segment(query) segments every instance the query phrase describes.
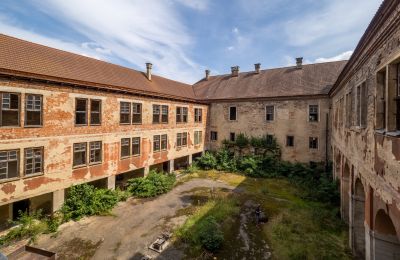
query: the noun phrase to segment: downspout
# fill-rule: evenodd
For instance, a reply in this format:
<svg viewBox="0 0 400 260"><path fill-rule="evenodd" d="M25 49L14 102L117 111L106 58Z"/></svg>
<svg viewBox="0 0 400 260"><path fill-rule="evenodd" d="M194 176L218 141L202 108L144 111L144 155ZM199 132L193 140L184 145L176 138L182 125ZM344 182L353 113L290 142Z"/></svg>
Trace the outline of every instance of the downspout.
<svg viewBox="0 0 400 260"><path fill-rule="evenodd" d="M327 173L329 169L328 168L329 161L328 156L328 148L329 150L328 146L329 142L328 140L329 136L329 113L327 113L326 116L326 130L325 147L325 170Z"/></svg>

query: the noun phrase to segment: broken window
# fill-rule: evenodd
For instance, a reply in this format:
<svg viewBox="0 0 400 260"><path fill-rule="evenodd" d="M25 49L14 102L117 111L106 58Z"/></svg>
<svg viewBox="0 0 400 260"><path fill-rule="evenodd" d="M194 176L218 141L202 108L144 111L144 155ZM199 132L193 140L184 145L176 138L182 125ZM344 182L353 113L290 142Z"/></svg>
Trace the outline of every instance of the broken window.
<svg viewBox="0 0 400 260"><path fill-rule="evenodd" d="M167 135L165 134L163 135L161 135L161 150L167 150L167 146L168 142Z"/></svg>
<svg viewBox="0 0 400 260"><path fill-rule="evenodd" d="M291 147L295 146L294 145L294 136L287 136L286 141L286 146Z"/></svg>
<svg viewBox="0 0 400 260"><path fill-rule="evenodd" d="M234 132L231 132L230 135L230 141L233 142L236 140L236 136Z"/></svg>
<svg viewBox="0 0 400 260"><path fill-rule="evenodd" d="M194 145L198 145L202 143L202 131L195 131L194 134Z"/></svg>
<svg viewBox="0 0 400 260"><path fill-rule="evenodd" d="M131 104L128 102L120 102L120 124L130 124L131 120L130 118Z"/></svg>
<svg viewBox="0 0 400 260"><path fill-rule="evenodd" d="M86 165L87 145L86 143L75 143L73 146L73 166L79 166Z"/></svg>
<svg viewBox="0 0 400 260"><path fill-rule="evenodd" d="M132 103L132 123L135 124L141 124L142 122L142 104L138 103Z"/></svg>
<svg viewBox="0 0 400 260"><path fill-rule="evenodd" d="M153 105L153 123L160 123L160 105Z"/></svg>
<svg viewBox="0 0 400 260"><path fill-rule="evenodd" d="M162 105L161 108L161 122L164 123L168 123L168 106L166 105Z"/></svg>
<svg viewBox="0 0 400 260"><path fill-rule="evenodd" d="M218 139L218 133L215 131L211 131L210 133L210 137L211 141L217 141Z"/></svg>
<svg viewBox="0 0 400 260"><path fill-rule="evenodd" d="M122 138L121 141L121 158L127 157L130 156L130 138Z"/></svg>
<svg viewBox="0 0 400 260"><path fill-rule="evenodd" d="M153 138L153 151L155 152L160 151L160 135L154 135Z"/></svg>
<svg viewBox="0 0 400 260"><path fill-rule="evenodd" d="M8 151L0 151L0 180L10 179L19 177L19 151L17 150L10 150Z"/></svg>
<svg viewBox="0 0 400 260"><path fill-rule="evenodd" d="M309 105L309 121L312 122L318 122L319 118L319 112L318 105Z"/></svg>
<svg viewBox="0 0 400 260"><path fill-rule="evenodd" d="M310 137L309 140L309 148L312 149L318 149L318 138L316 137Z"/></svg>
<svg viewBox="0 0 400 260"><path fill-rule="evenodd" d="M135 137L133 138L132 139L132 155L135 156L136 156L140 155L140 137Z"/></svg>
<svg viewBox="0 0 400 260"><path fill-rule="evenodd" d="M26 111L25 112L25 126L41 126L42 124L42 96L40 95L27 94L26 96L25 107Z"/></svg>
<svg viewBox="0 0 400 260"><path fill-rule="evenodd" d="M266 121L274 121L274 106L266 106Z"/></svg>
<svg viewBox="0 0 400 260"><path fill-rule="evenodd" d="M25 175L29 175L42 173L43 171L43 147L40 147L36 148L29 148L25 149Z"/></svg>
<svg viewBox="0 0 400 260"><path fill-rule="evenodd" d="M237 120L237 108L235 106L231 106L230 108L229 106L229 119L230 121L234 121Z"/></svg>
<svg viewBox="0 0 400 260"><path fill-rule="evenodd" d="M90 164L99 163L102 161L102 142L100 141L89 142L90 155L89 162Z"/></svg>
<svg viewBox="0 0 400 260"><path fill-rule="evenodd" d="M75 124L78 125L87 125L87 99L82 99L78 98L76 99Z"/></svg>
<svg viewBox="0 0 400 260"><path fill-rule="evenodd" d="M20 104L19 106L20 99L19 94L13 93L2 93L0 94L1 100L1 105L0 110L1 108L1 126L19 126L19 112Z"/></svg>
<svg viewBox="0 0 400 260"><path fill-rule="evenodd" d="M202 122L202 109L200 108L196 108L194 109L195 115L195 119L194 117L195 122L200 123L198 122Z"/></svg>
<svg viewBox="0 0 400 260"><path fill-rule="evenodd" d="M90 100L90 124L93 125L100 125L101 123L101 100Z"/></svg>

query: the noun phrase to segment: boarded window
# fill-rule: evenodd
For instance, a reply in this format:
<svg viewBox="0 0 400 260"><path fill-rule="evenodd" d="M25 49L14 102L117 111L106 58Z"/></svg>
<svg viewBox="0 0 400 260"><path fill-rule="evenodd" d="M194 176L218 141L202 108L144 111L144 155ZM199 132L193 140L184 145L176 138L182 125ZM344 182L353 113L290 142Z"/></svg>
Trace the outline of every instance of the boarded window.
<svg viewBox="0 0 400 260"><path fill-rule="evenodd" d="M161 118L161 122L164 123L168 123L168 106L164 105L160 108L162 109L161 114L162 112Z"/></svg>
<svg viewBox="0 0 400 260"><path fill-rule="evenodd" d="M100 125L101 123L101 100L90 100L90 124L93 125Z"/></svg>
<svg viewBox="0 0 400 260"><path fill-rule="evenodd" d="M0 180L2 180L14 178L19 177L19 151L17 150L12 150L8 151L0 151Z"/></svg>
<svg viewBox="0 0 400 260"><path fill-rule="evenodd" d="M294 136L287 136L286 141L286 146L291 147L295 146L294 145Z"/></svg>
<svg viewBox="0 0 400 260"><path fill-rule="evenodd" d="M160 105L153 105L153 123L160 123L160 116L161 112L160 109Z"/></svg>
<svg viewBox="0 0 400 260"><path fill-rule="evenodd" d="M309 121L312 122L317 122L319 119L319 112L318 105L309 105Z"/></svg>
<svg viewBox="0 0 400 260"><path fill-rule="evenodd" d="M236 136L235 133L231 132L230 135L230 141L233 142L236 140Z"/></svg>
<svg viewBox="0 0 400 260"><path fill-rule="evenodd" d="M266 121L274 121L274 106L266 106Z"/></svg>
<svg viewBox="0 0 400 260"><path fill-rule="evenodd" d="M121 141L121 158L127 157L130 156L130 138L122 138Z"/></svg>
<svg viewBox="0 0 400 260"><path fill-rule="evenodd" d="M75 118L75 124L78 125L87 125L87 99L76 99L76 103Z"/></svg>
<svg viewBox="0 0 400 260"><path fill-rule="evenodd" d="M135 137L133 138L132 139L132 155L135 156L136 156L140 155L140 137Z"/></svg>
<svg viewBox="0 0 400 260"><path fill-rule="evenodd" d="M161 150L167 150L167 146L168 142L167 135L165 134L163 135L161 135Z"/></svg>
<svg viewBox="0 0 400 260"><path fill-rule="evenodd" d="M19 126L19 112L20 104L19 106L20 99L19 94L11 93L1 93L1 122L1 126Z"/></svg>
<svg viewBox="0 0 400 260"><path fill-rule="evenodd" d="M120 102L120 124L130 124L131 120L130 115L131 108L131 104L128 102Z"/></svg>
<svg viewBox="0 0 400 260"><path fill-rule="evenodd" d="M42 173L43 171L43 147L39 147L37 148L29 148L25 149L25 156L24 154L25 160L24 167L25 171L25 175L29 175Z"/></svg>
<svg viewBox="0 0 400 260"><path fill-rule="evenodd" d="M312 149L318 149L318 138L316 137L310 137L309 140L309 148Z"/></svg>
<svg viewBox="0 0 400 260"><path fill-rule="evenodd" d="M160 135L157 135L153 136L153 151L155 152L160 151Z"/></svg>
<svg viewBox="0 0 400 260"><path fill-rule="evenodd" d="M141 124L142 122L142 104L138 103L133 103L132 106L132 123L135 124Z"/></svg>
<svg viewBox="0 0 400 260"><path fill-rule="evenodd" d="M194 145L198 145L202 143L202 131L195 131L194 134Z"/></svg>
<svg viewBox="0 0 400 260"><path fill-rule="evenodd" d="M211 141L217 141L218 139L218 133L215 131L211 131L210 133L210 137Z"/></svg>
<svg viewBox="0 0 400 260"><path fill-rule="evenodd" d="M89 142L90 153L90 157L89 160L90 164L99 163L102 161L102 142L100 141Z"/></svg>
<svg viewBox="0 0 400 260"><path fill-rule="evenodd" d="M37 95L27 94L26 96L25 109L26 107L25 116L25 125L28 126L41 126L42 124L42 97L41 95Z"/></svg>
<svg viewBox="0 0 400 260"><path fill-rule="evenodd" d="M195 122L199 123L202 122L202 109L200 108L196 108L194 109L195 115L195 119L194 117Z"/></svg>
<svg viewBox="0 0 400 260"><path fill-rule="evenodd" d="M79 166L86 165L87 149L87 144L85 143L77 143L73 145L73 166Z"/></svg>
<svg viewBox="0 0 400 260"><path fill-rule="evenodd" d="M229 108L229 120L233 121L237 120L237 108L234 106L230 107Z"/></svg>

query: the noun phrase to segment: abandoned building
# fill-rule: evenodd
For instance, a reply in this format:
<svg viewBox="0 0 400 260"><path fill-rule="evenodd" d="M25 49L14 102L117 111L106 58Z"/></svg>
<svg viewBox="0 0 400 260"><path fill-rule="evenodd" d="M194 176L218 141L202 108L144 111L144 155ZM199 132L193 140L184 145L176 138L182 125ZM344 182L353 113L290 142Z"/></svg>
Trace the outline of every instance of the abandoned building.
<svg viewBox="0 0 400 260"><path fill-rule="evenodd" d="M147 62L145 73L0 34L0 223L16 218L18 210L54 212L61 207L69 187L76 184L87 183L108 188L123 187L127 179L146 175L151 168L169 171L188 165L205 150L219 148L224 140L234 141L238 134L275 137L281 147L283 160L302 162L333 161L334 178L340 180L342 218L349 226L349 242L355 256L368 259L400 259L400 18L400 2L396 0L385 0L377 12L358 44L350 60L315 64L303 64L302 58L297 58L294 66L264 70L258 62L252 72L240 72L238 66L231 67L231 74L213 75L207 70L204 78L192 86L151 74L153 65Z"/></svg>

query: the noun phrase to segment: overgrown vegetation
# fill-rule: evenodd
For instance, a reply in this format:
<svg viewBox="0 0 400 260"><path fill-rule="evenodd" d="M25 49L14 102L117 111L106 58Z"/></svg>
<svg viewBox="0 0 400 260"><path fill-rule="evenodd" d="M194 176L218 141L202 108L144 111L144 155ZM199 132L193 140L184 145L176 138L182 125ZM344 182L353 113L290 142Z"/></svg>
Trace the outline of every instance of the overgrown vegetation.
<svg viewBox="0 0 400 260"><path fill-rule="evenodd" d="M171 190L175 184L176 178L174 174L167 174L159 173L155 171L150 171L148 176L140 178L135 178L128 181L128 192L135 196L140 197L154 197L167 192Z"/></svg>

